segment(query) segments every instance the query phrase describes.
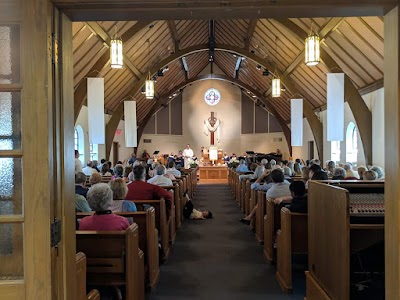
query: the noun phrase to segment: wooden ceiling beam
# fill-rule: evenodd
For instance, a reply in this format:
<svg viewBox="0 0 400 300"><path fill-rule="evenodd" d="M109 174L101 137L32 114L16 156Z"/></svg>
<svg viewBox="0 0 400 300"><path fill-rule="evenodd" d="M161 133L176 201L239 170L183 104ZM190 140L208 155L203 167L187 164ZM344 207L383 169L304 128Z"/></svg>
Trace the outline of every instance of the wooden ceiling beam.
<svg viewBox="0 0 400 300"><path fill-rule="evenodd" d="M76 123L78 116L85 99L87 90L87 84L86 77L93 75L95 71L99 72L108 64L110 57L110 51L108 48L103 55L99 58L86 74L80 82L74 92L74 119ZM140 21L136 23L123 34L121 38L126 42L128 41L136 34L141 30L150 24L151 22L144 21ZM107 38L104 36L105 40Z"/></svg>
<svg viewBox="0 0 400 300"><path fill-rule="evenodd" d="M174 41L175 51L179 51L180 47L180 38L174 20L169 20L168 22L167 20L168 26L172 40ZM188 80L188 66L187 64L185 65L182 58L180 58L180 63L184 72L185 80Z"/></svg>
<svg viewBox="0 0 400 300"><path fill-rule="evenodd" d="M296 18L327 17L382 16L398 5L398 0L355 0L351 1L345 0L287 0L273 1L255 0L250 3L240 0L207 0L173 1L169 0L161 1L131 0L108 1L102 0L53 0L54 4L64 13L74 21L95 21L138 20L156 20L213 19L238 19L271 18Z"/></svg>
<svg viewBox="0 0 400 300"><path fill-rule="evenodd" d="M104 44L109 47L110 47L111 42L111 38L105 30L96 22L87 22L89 28L97 35L102 39ZM135 67L128 57L124 54L123 53L123 57L124 63L129 69L132 73L137 79L141 77L142 73Z"/></svg>
<svg viewBox="0 0 400 300"><path fill-rule="evenodd" d="M252 38L255 31L258 20L256 19L252 19L254 20L250 20L249 26L248 26L245 38L244 39L244 46L246 50L249 50L250 48Z"/></svg>
<svg viewBox="0 0 400 300"><path fill-rule="evenodd" d="M325 25L325 26L320 29L318 33L320 38L321 43L335 30L340 26L344 20L344 18L331 18ZM283 73L284 75L285 76L289 76L304 60L305 52L304 48L303 50L286 69ZM271 94L272 90L271 86L266 92L265 94L267 97ZM304 43L304 39L301 39L300 36L295 35L300 41Z"/></svg>
<svg viewBox="0 0 400 300"><path fill-rule="evenodd" d="M355 119L360 135L361 140L363 144L366 165L372 164L372 114L349 76L345 75L345 99L348 103ZM338 64L321 46L320 51L322 60L330 72L343 72ZM287 19L279 19L278 22L300 38L300 39L304 39L308 33L291 21Z"/></svg>
<svg viewBox="0 0 400 300"><path fill-rule="evenodd" d="M312 130L317 147L319 158L323 161L323 134L322 125L314 113L312 108L307 101L305 102L304 109L304 113L309 123ZM251 59L260 65L268 69L276 69L274 65L265 59L260 57L255 54L240 47L222 44L215 44L215 50L230 52ZM152 66L149 74L153 74L158 70L167 65L175 60L187 55L197 52L209 50L209 44L202 44L200 45L195 45L178 51ZM110 155L112 144L116 129L115 124L119 125L117 121L107 124L106 131L106 158ZM304 91L300 91L291 78L282 76L283 74L278 69L278 73L286 86L293 94L300 93L306 97L304 98L313 99ZM123 99L133 96L138 92L143 85L146 79L146 76L142 76L140 80L136 82L130 92ZM120 120L124 112L117 108L117 111L122 113L113 113L112 118L110 118ZM123 102L122 100L118 106L123 106Z"/></svg>

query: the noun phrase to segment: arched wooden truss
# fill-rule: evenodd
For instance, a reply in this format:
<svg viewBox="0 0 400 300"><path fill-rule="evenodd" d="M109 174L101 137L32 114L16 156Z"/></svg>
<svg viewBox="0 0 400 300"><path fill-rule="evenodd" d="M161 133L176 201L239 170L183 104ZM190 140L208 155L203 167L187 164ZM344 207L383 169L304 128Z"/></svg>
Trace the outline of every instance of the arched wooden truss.
<svg viewBox="0 0 400 300"><path fill-rule="evenodd" d="M276 70L285 86L294 94L301 94L304 98L308 99L312 98L304 91L299 91L292 79L284 75L283 72L277 69L274 64L262 58L247 50L236 46L221 44L216 44L215 50L225 51L249 58L264 67L272 70ZM309 123L315 139L317 147L318 154L322 159L323 151L323 136L322 125L313 111L311 106L305 100L304 105L304 114ZM209 45L207 44L193 46L177 51L151 68L150 73L153 74L163 67L180 58L193 53L203 51L208 51ZM110 155L112 143L114 138L115 132L118 126L119 122L123 115L123 102L121 102L106 127L106 158ZM146 76L142 76L137 83L135 83L131 90L123 99L126 99L140 91L146 80ZM276 117L281 118L280 114L275 114ZM145 117L148 121L149 116Z"/></svg>

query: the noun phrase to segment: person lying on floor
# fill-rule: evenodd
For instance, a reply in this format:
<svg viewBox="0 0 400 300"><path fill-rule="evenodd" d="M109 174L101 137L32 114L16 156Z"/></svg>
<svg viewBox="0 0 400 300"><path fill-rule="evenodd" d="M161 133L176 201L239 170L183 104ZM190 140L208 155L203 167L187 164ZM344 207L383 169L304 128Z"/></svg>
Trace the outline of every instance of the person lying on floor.
<svg viewBox="0 0 400 300"><path fill-rule="evenodd" d="M213 215L212 214L210 211L204 210L206 211L201 211L197 209L194 208L193 203L189 200L188 200L185 205L183 209L183 214L185 218L198 220L211 219Z"/></svg>

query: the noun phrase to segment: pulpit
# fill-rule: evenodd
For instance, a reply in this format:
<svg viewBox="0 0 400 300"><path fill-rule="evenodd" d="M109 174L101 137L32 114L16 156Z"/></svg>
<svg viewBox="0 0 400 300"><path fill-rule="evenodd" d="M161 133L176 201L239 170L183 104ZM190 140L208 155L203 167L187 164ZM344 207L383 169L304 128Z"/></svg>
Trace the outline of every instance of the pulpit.
<svg viewBox="0 0 400 300"><path fill-rule="evenodd" d="M213 146L212 146L208 148L208 149L204 147L201 148L202 158L201 160L203 165L206 166L213 165L224 164L223 155L223 150Z"/></svg>

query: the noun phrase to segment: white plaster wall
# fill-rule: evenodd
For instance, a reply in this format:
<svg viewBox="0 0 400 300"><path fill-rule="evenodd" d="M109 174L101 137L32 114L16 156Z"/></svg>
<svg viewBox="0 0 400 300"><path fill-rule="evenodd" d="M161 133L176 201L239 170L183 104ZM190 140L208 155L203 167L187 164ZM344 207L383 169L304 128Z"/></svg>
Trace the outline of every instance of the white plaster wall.
<svg viewBox="0 0 400 300"><path fill-rule="evenodd" d="M82 106L81 110L78 116L75 126L79 125L82 127L84 134L84 146L83 161L85 162L89 160L90 156L90 151L88 129L88 111L87 106ZM119 142L119 160L123 161L126 159L128 159L133 151L133 148L129 148L125 147L124 128L124 121L121 120L118 126L118 129L122 129L122 136L115 136L114 139L115 142ZM98 144L98 154L99 162L103 158L105 158L105 144ZM105 124L107 124L111 117L110 115L104 115L105 120ZM111 149L111 161L112 157L113 149ZM112 162L113 164L117 162Z"/></svg>
<svg viewBox="0 0 400 300"><path fill-rule="evenodd" d="M372 113L372 127L373 155L372 160L374 165L384 166L384 89L382 88L371 93L364 95L363 98L368 107ZM293 157L307 157L308 152L306 140L313 140L313 136L307 121L304 118L304 130L303 147L293 147ZM323 130L324 150L323 152L324 160L330 160L331 156L331 143L326 140L327 128L327 114L326 110L319 113L320 118L323 124ZM355 121L354 116L347 102L345 104L345 113L344 136L345 139L347 127L350 122L353 122L357 125ZM365 165L364 152L363 146L359 137L358 141L359 149L357 160L357 165ZM345 141L341 141L341 162L346 162L346 145Z"/></svg>
<svg viewBox="0 0 400 300"><path fill-rule="evenodd" d="M145 148L149 153L158 150L163 153L177 152L185 147L188 142L196 155L200 155L201 146L210 147L210 137L203 134L203 122L210 117L211 111L215 112L215 116L220 119L221 125L221 141L215 146L229 153L242 153L247 150L266 153L273 152L278 148L282 151L285 158L289 157L289 151L283 133L259 134L241 134L241 90L236 86L228 82L217 80L203 80L195 83L185 89L182 96L183 130L183 136L163 135L156 135L144 134L139 146L138 153L141 154ZM204 98L205 92L212 87L218 89L221 94L221 100L216 106L210 106L205 103ZM214 65L214 74L223 74L223 72ZM200 74L210 74L210 69L206 68ZM142 139L151 139L153 142L144 144ZM274 142L274 138L282 138L282 142Z"/></svg>
<svg viewBox="0 0 400 300"><path fill-rule="evenodd" d="M303 146L296 146L292 147L292 155L294 159L298 158L306 160L309 159L313 159L307 156L309 156L309 149L308 142L310 141L314 141L314 157L312 158L319 158L316 145L315 142L311 129L308 122L306 118L304 118L303 121Z"/></svg>
<svg viewBox="0 0 400 300"><path fill-rule="evenodd" d="M384 137L384 88L375 91L364 96L363 98L372 112L372 128L373 150L372 163L379 166L384 167L385 162L384 151L385 142Z"/></svg>

